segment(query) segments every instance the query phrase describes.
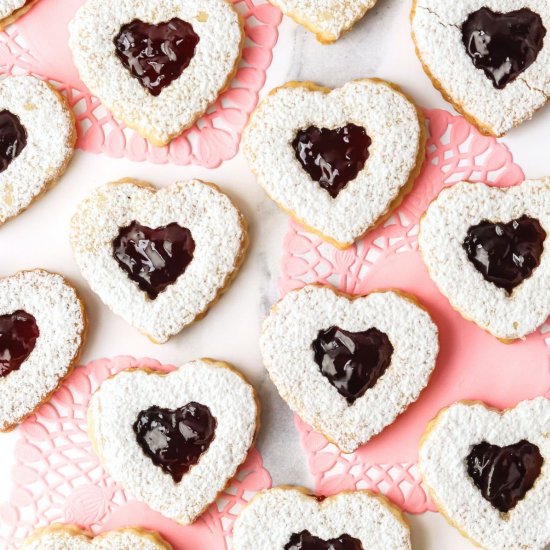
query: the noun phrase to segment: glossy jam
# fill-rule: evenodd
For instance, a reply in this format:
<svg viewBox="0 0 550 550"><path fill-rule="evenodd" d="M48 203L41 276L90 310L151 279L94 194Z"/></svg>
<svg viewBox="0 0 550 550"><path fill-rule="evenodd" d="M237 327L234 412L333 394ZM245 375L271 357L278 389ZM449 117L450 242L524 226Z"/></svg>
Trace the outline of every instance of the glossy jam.
<svg viewBox="0 0 550 550"><path fill-rule="evenodd" d="M365 129L354 124L348 124L341 128L333 129L319 128L312 126L298 132L292 143L296 157L310 177L331 195L335 199L342 189L362 170L369 155L369 148L372 142L371 138L367 135Z"/></svg>
<svg viewBox="0 0 550 550"><path fill-rule="evenodd" d="M462 27L462 39L467 52L475 66L483 70L485 74L492 82L495 88L502 89L533 64L542 48L546 31L540 15L526 8L507 13L496 13L487 8L482 8L468 16Z"/></svg>
<svg viewBox="0 0 550 550"><path fill-rule="evenodd" d="M12 161L19 156L27 144L27 133L17 116L6 110L0 111L0 173L6 170Z"/></svg>
<svg viewBox="0 0 550 550"><path fill-rule="evenodd" d="M487 221L483 221L479 224L469 228L463 246L469 259L486 280L505 290L509 293L531 275L540 264L541 256L543 252L546 235L538 220L524 216L507 223L494 223Z"/></svg>
<svg viewBox="0 0 550 550"><path fill-rule="evenodd" d="M322 373L337 390L351 405L369 389L373 387L389 366L393 352L393 347L387 335L375 328L360 332L351 332L343 330L335 325L319 332L317 337L312 344L314 359Z"/></svg>
<svg viewBox="0 0 550 550"><path fill-rule="evenodd" d="M21 364L27 359L33 350L37 339L39 335L39 330L35 318L28 313L22 310L18 310L13 313L0 316L0 377L6 376L11 372L20 368Z"/></svg>
<svg viewBox="0 0 550 550"><path fill-rule="evenodd" d="M495 508L504 513L513 509L532 487L540 474L544 460L538 447L524 440L517 444L501 447L484 442L474 446L467 458L467 471L482 494Z"/></svg>
<svg viewBox="0 0 550 550"><path fill-rule="evenodd" d="M189 230L174 223L153 229L134 221L128 226L120 229L118 236L113 242L113 255L120 266L128 275L131 280L137 283L140 289L146 292L150 299L154 299L168 286L174 283L180 275L184 273L187 267L192 260L195 248L195 243Z"/></svg>
<svg viewBox="0 0 550 550"><path fill-rule="evenodd" d="M158 96L164 88L177 79L188 66L195 53L195 49L199 41L199 36L195 33L191 24L177 18L173 18L169 21L155 25L136 20L123 26L114 41L116 49L115 53L122 63L151 95Z"/></svg>
<svg viewBox="0 0 550 550"><path fill-rule="evenodd" d="M328 540L324 540L315 536L311 535L309 531L305 530L303 531L292 535L288 543L284 546L284 550L364 550L361 541L346 534L344 534L337 538Z"/></svg>
<svg viewBox="0 0 550 550"><path fill-rule="evenodd" d="M166 409L155 406L140 412L133 428L138 443L146 455L167 474L171 475L175 482L179 482L188 470L199 461L201 455L207 450L214 438L216 427L216 420L206 406L195 402L191 402L175 410Z"/></svg>

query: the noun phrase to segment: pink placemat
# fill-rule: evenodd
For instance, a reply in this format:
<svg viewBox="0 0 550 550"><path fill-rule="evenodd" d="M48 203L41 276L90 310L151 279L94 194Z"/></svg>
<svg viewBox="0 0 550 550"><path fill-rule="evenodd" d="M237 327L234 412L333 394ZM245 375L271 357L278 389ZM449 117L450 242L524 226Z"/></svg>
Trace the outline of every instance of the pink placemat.
<svg viewBox="0 0 550 550"><path fill-rule="evenodd" d="M193 127L166 147L156 147L114 118L88 90L79 78L68 45L68 23L85 0L40 0L30 12L0 35L0 74L34 74L50 81L57 86L68 99L77 117L79 135L77 146L87 152L104 153L113 157L125 157L135 161L148 161L156 163L197 164L212 168L233 157L237 152L241 133L251 112L257 103L259 92L265 81L265 73L272 60L272 50L277 40L281 13L265 0L231 0L243 19L246 38L242 60L228 89Z"/></svg>
<svg viewBox="0 0 550 550"><path fill-rule="evenodd" d="M0 546L7 550L18 548L20 543L34 528L56 522L77 524L98 533L119 527L137 525L159 531L172 545L175 550L222 550L227 548L234 520L243 506L256 492L271 487L271 478L263 466L260 454L254 449L232 482L209 509L191 526L183 527L155 512L135 500L110 478L91 449L91 443L86 432L86 410L91 395L106 377L128 368L144 367L166 371L174 368L150 359L135 359L131 357L118 357L112 360L102 359L77 368L54 397L19 427L15 451L12 486L3 491L3 495L9 494L8 502L0 502Z"/></svg>
<svg viewBox="0 0 550 550"><path fill-rule="evenodd" d="M429 138L425 164L412 192L387 223L347 250L340 252L292 222L285 238L280 283L281 294L309 283L330 284L350 294L365 294L374 289L399 288L416 295L427 307L440 329L441 350L432 380L417 402L391 426L353 454L345 455L297 417L296 422L317 491L324 495L346 490L366 488L384 493L404 510L415 514L434 509L422 485L416 464L418 441L427 423L444 406L461 399L478 399L500 408L511 406L524 399L547 394L550 398L550 326L545 326L522 342L506 345L462 318L439 292L430 279L417 250L418 220L428 205L442 188L460 180L481 181L500 186L511 186L523 180L523 174L503 144L482 135L464 119L441 110L426 110Z"/></svg>

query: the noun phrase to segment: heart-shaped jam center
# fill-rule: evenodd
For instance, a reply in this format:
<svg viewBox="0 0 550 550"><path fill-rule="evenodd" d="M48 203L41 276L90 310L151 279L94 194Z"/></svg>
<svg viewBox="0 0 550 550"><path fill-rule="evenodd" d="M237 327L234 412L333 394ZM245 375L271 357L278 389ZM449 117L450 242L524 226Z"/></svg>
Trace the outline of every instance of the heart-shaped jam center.
<svg viewBox="0 0 550 550"><path fill-rule="evenodd" d="M145 454L157 466L172 477L175 482L179 482L192 466L197 464L201 456L209 447L214 438L217 423L207 406L194 402L190 402L183 407L173 410L153 406L139 413L136 421L133 426L137 441Z"/></svg>
<svg viewBox="0 0 550 550"><path fill-rule="evenodd" d="M321 372L345 399L351 405L369 389L373 387L389 366L393 352L393 347L387 335L375 328L360 332L350 332L333 325L325 330L321 330L312 344L314 359L320 368Z"/></svg>
<svg viewBox="0 0 550 550"><path fill-rule="evenodd" d="M20 368L21 364L27 359L33 350L37 339L39 335L39 330L35 318L28 313L22 310L18 310L13 313L0 316L0 377L6 376L11 372Z"/></svg>
<svg viewBox="0 0 550 550"><path fill-rule="evenodd" d="M525 8L507 13L496 13L487 8L482 8L470 14L462 26L462 38L467 52L476 67L483 70L486 76L492 81L495 88L502 89L508 84L513 81L534 62L543 46L546 30L539 14L533 12L529 9Z"/></svg>
<svg viewBox="0 0 550 550"><path fill-rule="evenodd" d="M174 223L153 229L134 221L129 226L121 228L117 237L113 242L113 255L122 269L126 272L131 280L137 283L140 289L147 293L150 299L154 299L168 286L176 281L179 276L183 274L193 258L195 243L189 230Z"/></svg>
<svg viewBox="0 0 550 550"><path fill-rule="evenodd" d="M329 193L332 198L336 198L349 181L353 180L363 168L369 156L369 148L372 142L365 129L354 124L348 124L343 127L335 129L320 128L312 126L298 132L292 143L296 157L310 177Z"/></svg>
<svg viewBox="0 0 550 550"><path fill-rule="evenodd" d="M538 220L525 216L507 223L493 223L486 220L469 228L463 246L469 259L486 280L510 293L527 278L528 278L539 265L546 237L546 233Z"/></svg>
<svg viewBox="0 0 550 550"><path fill-rule="evenodd" d="M293 534L287 544L285 545L284 550L364 550L361 541L346 534L344 534L337 538L328 540L324 540L318 537L311 535L309 531L305 530L301 532Z"/></svg>
<svg viewBox="0 0 550 550"><path fill-rule="evenodd" d="M27 144L27 133L17 116L6 110L0 111L0 173L6 170L12 161L19 156Z"/></svg>
<svg viewBox="0 0 550 550"><path fill-rule="evenodd" d="M532 487L540 474L544 460L538 447L527 441L523 440L516 444L501 447L484 442L474 446L466 460L468 473L482 494L495 508L504 513L508 512L513 509Z"/></svg>
<svg viewBox="0 0 550 550"><path fill-rule="evenodd" d="M122 63L151 95L158 96L164 88L180 77L182 73L188 66L195 53L195 49L199 41L199 36L195 33L190 23L174 17L170 21L158 24L150 24L135 20L121 28L114 41L116 54Z"/></svg>

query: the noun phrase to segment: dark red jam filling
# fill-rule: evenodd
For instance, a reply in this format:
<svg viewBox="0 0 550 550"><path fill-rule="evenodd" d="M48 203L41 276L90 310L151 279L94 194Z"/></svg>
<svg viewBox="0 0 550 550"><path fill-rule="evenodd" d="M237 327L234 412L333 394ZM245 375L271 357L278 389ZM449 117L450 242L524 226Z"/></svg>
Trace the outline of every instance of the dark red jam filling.
<svg viewBox="0 0 550 550"><path fill-rule="evenodd" d="M502 89L533 64L542 48L546 31L540 15L526 8L506 13L496 13L487 8L481 8L468 16L462 27L462 38L467 52L476 67L483 70L486 76L492 81L495 88Z"/></svg>
<svg viewBox="0 0 550 550"><path fill-rule="evenodd" d="M136 282L141 290L147 293L150 299L154 299L168 286L172 284L182 275L193 258L195 243L189 230L174 223L153 229L134 221L129 226L121 228L117 237L113 242L113 256L132 281Z"/></svg>
<svg viewBox="0 0 550 550"><path fill-rule="evenodd" d="M0 377L6 376L11 372L20 368L21 364L27 359L33 350L39 334L38 326L34 317L28 313L22 310L18 310L13 313L0 316Z"/></svg>
<svg viewBox="0 0 550 550"><path fill-rule="evenodd" d="M157 25L145 23L137 19L123 26L114 40L116 54L122 63L149 93L154 96L158 96L162 91L166 87L179 77L188 66L195 53L195 49L199 41L199 36L195 33L191 24L178 18L174 18L169 21Z"/></svg>
<svg viewBox="0 0 550 550"><path fill-rule="evenodd" d="M466 460L468 473L486 500L490 502L495 508L504 513L508 512L513 509L532 487L540 474L544 460L538 447L522 439L518 444L501 447L484 442L474 446Z"/></svg>
<svg viewBox="0 0 550 550"><path fill-rule="evenodd" d="M284 550L364 550L361 541L346 534L344 534L337 538L328 540L324 540L315 536L311 535L309 531L305 530L303 531L292 535L288 543L284 546Z"/></svg>
<svg viewBox="0 0 550 550"><path fill-rule="evenodd" d="M6 170L12 161L19 156L27 144L27 132L20 122L20 118L5 109L0 112L0 173Z"/></svg>
<svg viewBox="0 0 550 550"><path fill-rule="evenodd" d="M369 389L373 387L389 366L393 352L393 347L387 335L375 328L360 332L351 332L343 330L335 325L319 332L317 337L312 344L314 359L320 368L321 372L345 399L351 405Z"/></svg>
<svg viewBox="0 0 550 550"><path fill-rule="evenodd" d="M146 455L167 474L171 475L176 483L198 462L201 456L209 447L214 438L217 423L207 406L195 402L191 402L182 407L174 410L153 406L139 413L133 428L138 443Z"/></svg>
<svg viewBox="0 0 550 550"><path fill-rule="evenodd" d="M372 142L371 138L367 135L365 129L354 124L348 124L343 127L335 129L320 128L312 126L298 132L292 143L296 157L310 177L329 193L332 198L336 198L342 189L362 170L369 155L369 148Z"/></svg>
<svg viewBox="0 0 550 550"><path fill-rule="evenodd" d="M469 228L463 246L471 262L486 280L505 290L509 293L531 275L540 264L541 256L543 252L546 233L538 220L524 216L507 223L495 223L484 221Z"/></svg>

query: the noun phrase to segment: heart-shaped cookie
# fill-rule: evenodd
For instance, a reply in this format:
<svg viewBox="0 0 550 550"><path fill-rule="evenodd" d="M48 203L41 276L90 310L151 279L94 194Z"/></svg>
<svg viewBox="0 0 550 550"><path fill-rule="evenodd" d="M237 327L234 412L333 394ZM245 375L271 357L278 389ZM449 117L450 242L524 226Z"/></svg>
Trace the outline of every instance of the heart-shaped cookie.
<svg viewBox="0 0 550 550"><path fill-rule="evenodd" d="M514 550L518 549L543 550L550 544L550 524L548 520L548 503L550 499L550 400L543 397L526 401L503 413L489 408L480 403L458 403L442 411L428 427L421 443L419 459L423 478L439 509L453 525L478 545L488 550Z"/></svg>
<svg viewBox="0 0 550 550"><path fill-rule="evenodd" d="M263 361L280 394L293 410L317 431L323 434L345 452L352 452L386 427L414 401L426 385L433 370L438 352L438 331L427 312L412 299L394 291L375 292L367 296L352 297L340 294L331 289L312 285L289 293L273 307L263 326L260 344Z"/></svg>
<svg viewBox="0 0 550 550"><path fill-rule="evenodd" d="M283 550L306 549L327 550L409 550L411 546L409 529L400 511L394 507L383 497L376 496L366 491L340 493L325 499L308 494L304 488L279 487L258 493L236 519L233 532L233 550Z"/></svg>
<svg viewBox="0 0 550 550"><path fill-rule="evenodd" d="M114 8L111 0L88 0L77 12L70 26L70 47L82 80L113 114L157 146L165 145L192 125L205 111L229 83L240 57L244 34L239 16L228 0L205 0L199 4L190 0L119 0Z"/></svg>
<svg viewBox="0 0 550 550"><path fill-rule="evenodd" d="M424 156L425 136L423 118L414 105L394 85L378 80L365 79L351 82L333 91L308 83L290 83L273 91L256 109L243 136L243 151L259 182L274 201L304 225L338 247L345 248L386 218L411 188Z"/></svg>
<svg viewBox="0 0 550 550"><path fill-rule="evenodd" d="M550 95L550 37L546 34L550 27L550 5L543 0L460 0L450 3L446 0L414 0L411 17L413 35L418 55L427 74L446 99L485 134L500 136L534 115L536 110L544 106Z"/></svg>
<svg viewBox="0 0 550 550"><path fill-rule="evenodd" d="M334 42L344 33L353 27L356 22L362 18L367 11L374 7L377 0L344 1L332 0L309 0L305 1L295 0L270 0L272 4L280 8L284 13L315 34L318 41L325 44Z"/></svg>
<svg viewBox="0 0 550 550"><path fill-rule="evenodd" d="M550 179L526 181L512 188L498 188L479 183L475 184L462 182L442 191L438 198L430 205L420 224L419 247L432 279L457 311L500 339L506 341L524 337L544 323L550 312Z"/></svg>
<svg viewBox="0 0 550 550"><path fill-rule="evenodd" d="M112 310L156 342L163 342L189 324L202 317L229 285L243 260L248 240L245 220L230 199L215 186L196 180L178 183L158 191L150 185L132 180L123 180L98 189L82 202L72 220L70 238L78 265L93 289Z"/></svg>
<svg viewBox="0 0 550 550"><path fill-rule="evenodd" d="M0 31L1 31L26 13L36 4L38 0L0 0Z"/></svg>
<svg viewBox="0 0 550 550"><path fill-rule="evenodd" d="M172 550L172 546L168 543L157 533L137 527L127 528L110 531L94 537L90 532L85 531L74 525L55 524L44 528L36 529L23 543L20 550Z"/></svg>
<svg viewBox="0 0 550 550"><path fill-rule="evenodd" d="M7 77L0 82L0 225L22 212L36 199L57 182L73 155L76 136L74 117L65 99L47 83L30 76Z"/></svg>
<svg viewBox="0 0 550 550"><path fill-rule="evenodd" d="M21 272L0 280L0 395L0 431L9 431L31 414L52 394L70 373L78 359L85 338L86 324L84 306L74 288L60 275L39 270Z"/></svg>
<svg viewBox="0 0 550 550"><path fill-rule="evenodd" d="M167 374L139 369L124 371L107 380L91 398L88 413L88 430L96 452L110 475L133 495L153 509L182 524L190 524L213 502L245 460L254 441L259 410L254 390L239 373L224 363L203 359L190 362Z"/></svg>

